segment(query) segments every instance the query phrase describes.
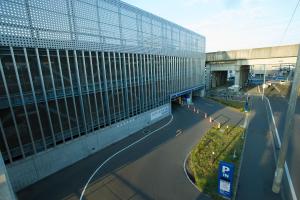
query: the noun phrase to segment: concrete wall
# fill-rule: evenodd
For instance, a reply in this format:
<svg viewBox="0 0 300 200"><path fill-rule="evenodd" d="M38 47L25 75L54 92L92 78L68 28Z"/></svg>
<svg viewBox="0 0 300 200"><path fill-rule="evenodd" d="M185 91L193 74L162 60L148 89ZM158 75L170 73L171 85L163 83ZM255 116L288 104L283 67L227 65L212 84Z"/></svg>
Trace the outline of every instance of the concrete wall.
<svg viewBox="0 0 300 200"><path fill-rule="evenodd" d="M2 155L0 152L0 199L3 200L14 200L16 199L10 183L9 177L6 170L6 167L3 161Z"/></svg>
<svg viewBox="0 0 300 200"><path fill-rule="evenodd" d="M112 126L81 137L64 144L40 153L31 157L29 157L6 166L14 191L17 191L62 169L94 153L138 131L149 125L154 123L170 115L171 113L171 104L167 104L142 114L136 116L113 125Z"/></svg>

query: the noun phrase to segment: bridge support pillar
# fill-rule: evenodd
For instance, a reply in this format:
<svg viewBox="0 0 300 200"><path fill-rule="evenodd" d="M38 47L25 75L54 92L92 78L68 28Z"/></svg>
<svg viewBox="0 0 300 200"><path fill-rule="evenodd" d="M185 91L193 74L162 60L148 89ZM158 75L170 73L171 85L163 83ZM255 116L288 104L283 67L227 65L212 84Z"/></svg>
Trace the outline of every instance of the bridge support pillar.
<svg viewBox="0 0 300 200"><path fill-rule="evenodd" d="M241 87L241 83L240 78L241 78L240 71L240 66L237 66L235 72L235 83L234 84L239 86L240 87ZM237 86L236 90L238 91L239 89Z"/></svg>

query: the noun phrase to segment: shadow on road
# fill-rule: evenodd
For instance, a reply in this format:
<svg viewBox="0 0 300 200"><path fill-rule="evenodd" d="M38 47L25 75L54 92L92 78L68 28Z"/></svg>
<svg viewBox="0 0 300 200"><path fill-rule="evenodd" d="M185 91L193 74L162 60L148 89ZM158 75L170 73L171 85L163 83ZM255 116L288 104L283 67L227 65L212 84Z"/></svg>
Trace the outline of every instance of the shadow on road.
<svg viewBox="0 0 300 200"><path fill-rule="evenodd" d="M152 157L148 155L157 150L163 145L170 142L176 138L176 130L180 128L185 132L193 127L205 118L201 115L194 114L178 105L172 105L174 120L171 124L162 130L155 133L146 139L121 153L117 155L111 160L95 175L86 191L85 198L90 200L97 199L158 199L154 198L164 191L157 191L156 187L157 182L161 182L172 185L172 181L168 180L169 177L164 177L172 168L166 164L165 173L159 175L155 174L155 170L144 171L145 167L143 164L151 162ZM82 190L88 179L97 167L103 163L110 156L142 137L150 131L154 130L166 123L171 119L167 118L133 135L94 154L26 188L18 193L19 200L41 199L46 200L52 200L59 199L72 200L79 199ZM212 115L224 109L224 106L198 98L194 101L202 110ZM185 187L187 191L181 191L186 193L190 190L197 194L197 199L207 199L207 197L198 192L187 180L177 179L173 177L174 181L181 181L180 184L189 184ZM153 164L154 169L156 165L155 162L167 162L168 158L162 157L160 161L155 160ZM142 183L139 185L133 184L136 182ZM184 143L181 145L190 146ZM172 191L165 191L171 194ZM143 159L148 162L142 162ZM133 165L135 167L127 167ZM198 141L192 140L196 143ZM144 180L140 179L147 178Z"/></svg>

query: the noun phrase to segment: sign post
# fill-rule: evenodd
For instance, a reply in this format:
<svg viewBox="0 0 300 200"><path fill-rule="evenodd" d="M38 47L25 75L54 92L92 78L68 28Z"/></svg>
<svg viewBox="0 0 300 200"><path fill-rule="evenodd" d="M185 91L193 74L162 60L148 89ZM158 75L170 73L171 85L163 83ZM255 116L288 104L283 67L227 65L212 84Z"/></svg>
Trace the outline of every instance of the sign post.
<svg viewBox="0 0 300 200"><path fill-rule="evenodd" d="M221 196L226 198L231 199L232 195L233 195L233 183L234 169L234 165L231 163L229 163L222 161L219 163L218 182L218 192Z"/></svg>
<svg viewBox="0 0 300 200"><path fill-rule="evenodd" d="M247 94L246 101L244 107L244 112L249 112L249 97Z"/></svg>

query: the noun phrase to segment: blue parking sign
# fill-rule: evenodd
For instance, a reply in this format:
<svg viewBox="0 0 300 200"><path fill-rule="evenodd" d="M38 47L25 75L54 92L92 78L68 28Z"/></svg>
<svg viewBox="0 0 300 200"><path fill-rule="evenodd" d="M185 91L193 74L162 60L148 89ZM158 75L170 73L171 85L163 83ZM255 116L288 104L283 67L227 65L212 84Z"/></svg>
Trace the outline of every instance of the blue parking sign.
<svg viewBox="0 0 300 200"><path fill-rule="evenodd" d="M218 180L218 193L222 196L226 198L231 198L233 193L233 183L234 169L234 165L231 163L229 163L222 161L219 163Z"/></svg>

